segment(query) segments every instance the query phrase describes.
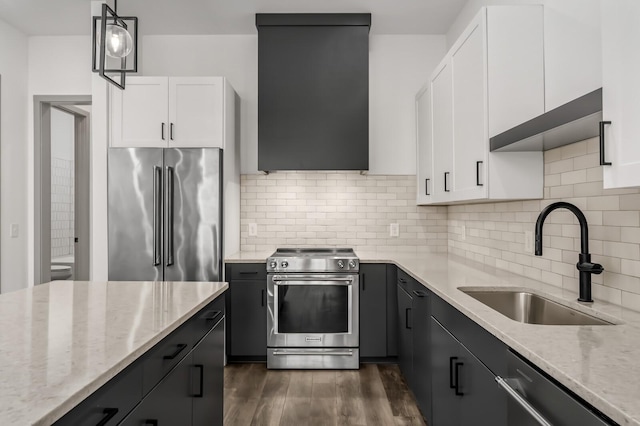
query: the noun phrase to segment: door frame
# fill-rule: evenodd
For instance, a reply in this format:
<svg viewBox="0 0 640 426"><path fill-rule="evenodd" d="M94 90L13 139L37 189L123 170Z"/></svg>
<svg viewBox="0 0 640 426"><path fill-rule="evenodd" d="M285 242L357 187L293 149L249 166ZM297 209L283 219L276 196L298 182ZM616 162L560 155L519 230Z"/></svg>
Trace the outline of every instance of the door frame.
<svg viewBox="0 0 640 426"><path fill-rule="evenodd" d="M76 232L83 230L74 251L80 253L80 257L88 267L80 270L83 279L88 280L91 267L90 263L90 206L89 202L91 145L90 140L90 112L72 106L77 105L91 105L92 96L88 95L35 95L34 100L34 284L38 284L51 281L50 263L51 257L51 108L57 108L74 115L75 142L75 156L81 155L81 161L74 161L76 171L75 175L76 183L80 182L80 187L76 189L76 198L86 204L86 217L79 221L79 215L75 217L76 227ZM85 173L87 178L80 180L78 172ZM81 239L83 248L79 247Z"/></svg>

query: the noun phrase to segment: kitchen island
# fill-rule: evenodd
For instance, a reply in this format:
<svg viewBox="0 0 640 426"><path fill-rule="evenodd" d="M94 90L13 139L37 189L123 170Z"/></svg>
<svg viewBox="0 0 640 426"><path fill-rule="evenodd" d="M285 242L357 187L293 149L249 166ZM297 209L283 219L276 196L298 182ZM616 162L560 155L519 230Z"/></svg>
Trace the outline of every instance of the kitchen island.
<svg viewBox="0 0 640 426"><path fill-rule="evenodd" d="M226 291L228 284L220 282L100 282L56 281L0 296L0 425L47 425L56 421L124 370Z"/></svg>
<svg viewBox="0 0 640 426"><path fill-rule="evenodd" d="M361 263L392 264L403 270L430 291L477 324L601 412L622 425L640 425L640 388L638 384L640 377L640 313L616 305L601 301L596 293L593 304L581 304L577 303L578 289L563 289L502 270L491 267L453 255L435 253L363 252L356 250ZM554 300L616 324L608 326L573 326L524 324L510 319L459 290L458 287L494 289L513 288L536 292ZM263 263L270 254L265 252L240 252L225 259L226 263Z"/></svg>

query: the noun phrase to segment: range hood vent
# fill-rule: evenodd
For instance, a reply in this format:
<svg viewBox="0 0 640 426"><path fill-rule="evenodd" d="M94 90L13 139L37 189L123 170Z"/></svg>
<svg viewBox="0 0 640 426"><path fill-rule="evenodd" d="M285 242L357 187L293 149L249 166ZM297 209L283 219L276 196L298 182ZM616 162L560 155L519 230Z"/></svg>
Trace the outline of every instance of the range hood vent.
<svg viewBox="0 0 640 426"><path fill-rule="evenodd" d="M258 31L258 169L267 172L281 170L369 170L369 33L371 22L371 14L256 14L256 24Z"/></svg>
<svg viewBox="0 0 640 426"><path fill-rule="evenodd" d="M502 152L511 151L545 151L597 136L599 135L599 123L602 119L602 87L537 117L495 136L490 139L490 150Z"/></svg>

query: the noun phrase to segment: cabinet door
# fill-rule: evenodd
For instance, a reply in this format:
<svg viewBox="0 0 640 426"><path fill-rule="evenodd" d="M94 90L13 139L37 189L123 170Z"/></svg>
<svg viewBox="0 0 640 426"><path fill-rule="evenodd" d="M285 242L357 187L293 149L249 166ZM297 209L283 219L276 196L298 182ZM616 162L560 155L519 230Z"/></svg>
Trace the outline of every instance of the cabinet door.
<svg viewBox="0 0 640 426"><path fill-rule="evenodd" d="M437 71L431 82L431 112L433 155L433 193L432 198L434 202L445 202L450 199L453 186L453 152L452 148L453 140L453 112L452 73L451 64L448 59Z"/></svg>
<svg viewBox="0 0 640 426"><path fill-rule="evenodd" d="M132 77L127 79L126 90L120 90L114 87L110 87L110 138L112 147L166 147L169 135L168 122L168 81L166 77Z"/></svg>
<svg viewBox="0 0 640 426"><path fill-rule="evenodd" d="M229 356L237 356L266 357L267 340L266 280L262 281L231 281L230 286L230 309L229 313L231 317L229 322L230 336L230 345Z"/></svg>
<svg viewBox="0 0 640 426"><path fill-rule="evenodd" d="M640 73L640 27L638 23L640 19L640 2L633 0L621 0L613 2L602 2L601 14L602 18L603 72L603 119L612 123L605 127L606 161L613 163L603 167L603 188L620 188L640 185L640 125L640 85L637 80Z"/></svg>
<svg viewBox="0 0 640 426"><path fill-rule="evenodd" d="M430 357L431 353L430 324L430 319L431 315L430 308L430 293L426 290L414 290L413 309L414 309L413 316L414 321L413 326L413 374L415 378L412 389L419 407L428 424L432 424L431 409L431 370Z"/></svg>
<svg viewBox="0 0 640 426"><path fill-rule="evenodd" d="M432 202L433 186L433 148L431 128L431 99L428 84L416 96L416 134L417 156L417 204L428 204Z"/></svg>
<svg viewBox="0 0 640 426"><path fill-rule="evenodd" d="M191 371L192 357L190 353L162 380L120 424L126 426L155 425L159 426L170 425L191 425L192 421Z"/></svg>
<svg viewBox="0 0 640 426"><path fill-rule="evenodd" d="M220 77L169 77L169 147L215 147L224 148L224 110L223 105L224 79Z"/></svg>
<svg viewBox="0 0 640 426"><path fill-rule="evenodd" d="M398 307L398 354L399 366L404 376L408 383L410 388L412 387L413 375L413 334L412 325L413 321L412 314L412 298L403 288L398 285L397 289Z"/></svg>
<svg viewBox="0 0 640 426"><path fill-rule="evenodd" d="M360 357L387 357L387 333L386 306L387 302L386 291L386 265L382 264L360 264Z"/></svg>
<svg viewBox="0 0 640 426"><path fill-rule="evenodd" d="M438 321L431 317L431 366L432 388L432 417L433 425L438 426L452 426L463 425L462 421L461 402L462 396L456 395L454 382L455 362L461 358L459 343L442 327Z"/></svg>
<svg viewBox="0 0 640 426"><path fill-rule="evenodd" d="M485 198L487 193L486 178L487 160L489 149L488 144L487 121L487 108L486 91L487 87L486 66L486 43L485 14L480 14L460 38L461 42L453 48L451 60L453 92L453 183L454 199L464 199Z"/></svg>
<svg viewBox="0 0 640 426"><path fill-rule="evenodd" d="M192 391L193 399L193 426L222 426L223 422L224 356L224 318L200 341L193 351L193 363L191 367L193 387Z"/></svg>

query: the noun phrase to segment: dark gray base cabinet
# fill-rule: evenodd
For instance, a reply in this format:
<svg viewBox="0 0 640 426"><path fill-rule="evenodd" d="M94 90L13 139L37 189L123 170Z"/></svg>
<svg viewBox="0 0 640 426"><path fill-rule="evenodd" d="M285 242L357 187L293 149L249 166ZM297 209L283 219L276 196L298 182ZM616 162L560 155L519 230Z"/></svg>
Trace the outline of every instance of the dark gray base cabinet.
<svg viewBox="0 0 640 426"><path fill-rule="evenodd" d="M383 264L360 264L360 291L359 295L360 305L360 358L380 358L387 357L387 265Z"/></svg>
<svg viewBox="0 0 640 426"><path fill-rule="evenodd" d="M247 361L266 361L267 345L267 319L266 296L266 263L258 264L226 264L226 278L229 283L227 306L227 353L230 361L238 360Z"/></svg>
<svg viewBox="0 0 640 426"><path fill-rule="evenodd" d="M170 425L203 426L222 425L223 421L224 364L225 296L221 295L156 345L55 423L56 426L77 425L98 425L102 426L125 425Z"/></svg>

